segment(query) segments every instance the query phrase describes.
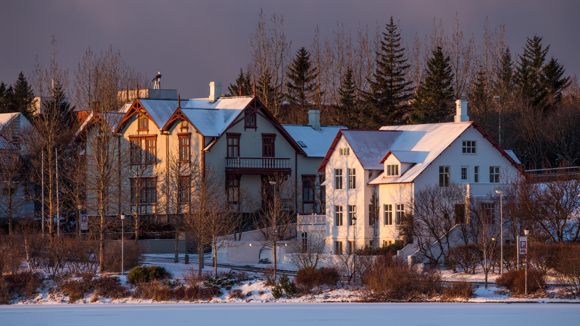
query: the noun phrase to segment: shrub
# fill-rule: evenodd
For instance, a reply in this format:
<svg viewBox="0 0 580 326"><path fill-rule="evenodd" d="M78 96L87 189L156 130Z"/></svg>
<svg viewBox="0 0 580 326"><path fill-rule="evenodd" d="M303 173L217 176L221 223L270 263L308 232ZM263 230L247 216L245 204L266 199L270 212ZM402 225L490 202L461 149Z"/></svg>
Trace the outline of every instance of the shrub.
<svg viewBox="0 0 580 326"><path fill-rule="evenodd" d="M10 272L17 272L24 259L24 254L21 247L18 243L18 239L14 236L0 235L0 277L3 273Z"/></svg>
<svg viewBox="0 0 580 326"><path fill-rule="evenodd" d="M146 266L136 267L129 273L128 277L128 281L132 284L147 282L154 280L158 280L171 277L171 274L163 267L152 265L154 266Z"/></svg>
<svg viewBox="0 0 580 326"><path fill-rule="evenodd" d="M30 299L37 293L38 289L42 284L44 277L41 273L25 271L21 271L10 275L5 275L3 278L1 277L5 282L6 289L11 297L16 296L22 296L26 299Z"/></svg>
<svg viewBox="0 0 580 326"><path fill-rule="evenodd" d="M442 293L441 277L438 271L431 269L420 270L415 266L410 266L405 262L393 256L386 255L377 258L367 270L363 276L362 281L368 291L371 298L381 301L388 300L420 300L422 295L432 295Z"/></svg>
<svg viewBox="0 0 580 326"><path fill-rule="evenodd" d="M299 270L295 279L296 283L302 287L307 290L311 290L315 287L326 285L330 286L335 285L339 282L340 278L339 274L335 268L327 268L313 269L308 268L304 269Z"/></svg>
<svg viewBox="0 0 580 326"><path fill-rule="evenodd" d="M464 281L460 282L456 282L450 283L444 287L443 292L443 296L442 296L444 300L451 300L459 298L464 299L468 299L474 297L475 293L474 291L475 289L473 284L469 282Z"/></svg>
<svg viewBox="0 0 580 326"><path fill-rule="evenodd" d="M190 287L185 288L185 300L209 300L216 296L221 295L221 290L216 287L202 287L197 285Z"/></svg>
<svg viewBox="0 0 580 326"><path fill-rule="evenodd" d="M496 279L496 284L509 290L510 292L520 294L525 293L525 272L524 268L519 270L511 270L506 272ZM535 269L528 268L528 293L533 293L539 290L545 290L545 274L539 270Z"/></svg>
<svg viewBox="0 0 580 326"><path fill-rule="evenodd" d="M563 284L565 289L573 296L577 297L580 296L580 245L575 244L573 245L563 245L559 247L556 255L557 259L553 262L554 268L558 273L559 282Z"/></svg>
<svg viewBox="0 0 580 326"><path fill-rule="evenodd" d="M477 266L480 259L480 252L476 245L471 244L469 245L462 245L456 246L449 248L447 264L448 263L453 269L455 273L457 271L457 267L461 268L464 273L470 274L474 274Z"/></svg>
<svg viewBox="0 0 580 326"><path fill-rule="evenodd" d="M229 298L232 299L238 298L239 299L244 299L245 297L241 290L239 289L235 289L231 291L229 295Z"/></svg>
<svg viewBox="0 0 580 326"><path fill-rule="evenodd" d="M60 291L69 296L69 303L73 303L80 299L84 298L87 294L92 293L94 298L101 297L105 297L115 299L123 298L128 296L128 289L120 283L119 278L104 276L102 277L98 277L93 279L83 278L79 280L66 280L57 284L57 287Z"/></svg>
<svg viewBox="0 0 580 326"><path fill-rule="evenodd" d="M279 286L274 286L274 287L271 292L274 298L277 299L281 298L282 296L282 288Z"/></svg>
<svg viewBox="0 0 580 326"><path fill-rule="evenodd" d="M144 248L140 244L133 241L124 241L124 253L122 256L122 244L118 241L111 242L108 242L105 247L104 263L104 270L112 272L121 272L121 257L124 256L123 261L125 270L129 270L141 263L143 259Z"/></svg>
<svg viewBox="0 0 580 326"><path fill-rule="evenodd" d="M545 274L549 271L548 270L554 266L558 252L559 246L551 244L535 243L529 247L529 263L531 268L538 270Z"/></svg>
<svg viewBox="0 0 580 326"><path fill-rule="evenodd" d="M404 248L403 242L397 241L396 242L390 245L385 246L376 248L366 246L362 249L357 250L356 254L359 255L365 256L366 255L396 255L398 250L400 250Z"/></svg>

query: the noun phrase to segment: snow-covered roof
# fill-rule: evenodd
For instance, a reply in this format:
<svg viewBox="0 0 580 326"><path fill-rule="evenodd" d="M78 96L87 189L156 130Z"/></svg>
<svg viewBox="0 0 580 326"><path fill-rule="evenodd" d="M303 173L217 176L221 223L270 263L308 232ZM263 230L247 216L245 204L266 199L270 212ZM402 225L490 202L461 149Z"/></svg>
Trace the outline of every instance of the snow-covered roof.
<svg viewBox="0 0 580 326"><path fill-rule="evenodd" d="M342 130L343 135L349 144L353 152L365 170L383 170L384 168L380 162L383 157L400 136L403 132L386 130Z"/></svg>
<svg viewBox="0 0 580 326"><path fill-rule="evenodd" d="M237 97L229 98L221 98L212 103L206 99L192 99L181 102L181 110L197 130L204 136L216 137L220 136L235 119L236 117L240 115L247 105L251 102L252 98L248 97Z"/></svg>
<svg viewBox="0 0 580 326"><path fill-rule="evenodd" d="M144 99L139 99L139 101L157 126L160 130L167 123L177 108L178 106L178 100L166 100Z"/></svg>
<svg viewBox="0 0 580 326"><path fill-rule="evenodd" d="M18 150L18 147L10 142L2 135L0 135L0 150Z"/></svg>
<svg viewBox="0 0 580 326"><path fill-rule="evenodd" d="M282 124L283 127L288 133L302 148L308 157L324 157L331 145L339 130L347 128L343 126L329 126L321 127L319 131L310 126Z"/></svg>
<svg viewBox="0 0 580 326"><path fill-rule="evenodd" d="M512 150L505 150L505 151L513 160L519 164L521 164L521 161L520 161Z"/></svg>
<svg viewBox="0 0 580 326"><path fill-rule="evenodd" d="M389 176L389 177L384 176L384 171L368 184L381 184L413 182L416 177L428 166L454 141L473 123L471 122L459 122L457 123L444 123L413 125L389 126L380 127L380 130L389 131L398 131L401 133L394 142L389 146L382 146L383 152L383 156L390 151L400 160L412 161L404 163L415 163L411 167L400 176L396 177ZM382 160L379 157L377 161ZM398 157L406 157L403 159Z"/></svg>
<svg viewBox="0 0 580 326"><path fill-rule="evenodd" d="M18 112L14 112L12 113L4 113L0 114L0 129L2 128L15 117L20 114L22 113Z"/></svg>

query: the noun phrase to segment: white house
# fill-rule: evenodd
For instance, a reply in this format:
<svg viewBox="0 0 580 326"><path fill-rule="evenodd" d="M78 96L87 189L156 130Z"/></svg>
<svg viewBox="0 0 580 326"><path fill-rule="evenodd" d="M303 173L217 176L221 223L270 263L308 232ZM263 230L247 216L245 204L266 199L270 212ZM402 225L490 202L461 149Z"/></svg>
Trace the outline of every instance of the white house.
<svg viewBox="0 0 580 326"><path fill-rule="evenodd" d="M467 100L458 100L455 122L417 125L386 126L374 131L358 130L342 130L338 133L319 168L326 176L326 215L324 225L319 224L318 229L325 229L327 253L340 254L352 249L367 246L376 247L390 244L401 239L398 227L400 215L412 212L411 203L416 193L428 185L448 186L452 183L469 185L471 195L485 195L494 191L506 177L524 172L513 152L504 150L479 126L467 117ZM373 191L378 197L377 201L380 206L378 226L372 225L369 214Z"/></svg>

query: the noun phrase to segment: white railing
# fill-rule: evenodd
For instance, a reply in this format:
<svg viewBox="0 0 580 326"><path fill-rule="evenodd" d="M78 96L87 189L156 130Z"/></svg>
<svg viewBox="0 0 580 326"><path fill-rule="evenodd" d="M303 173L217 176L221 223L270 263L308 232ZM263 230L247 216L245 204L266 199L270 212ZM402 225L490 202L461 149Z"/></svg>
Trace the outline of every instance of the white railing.
<svg viewBox="0 0 580 326"><path fill-rule="evenodd" d="M297 222L298 224L307 225L324 225L326 222L326 215L298 215L297 218Z"/></svg>
<svg viewBox="0 0 580 326"><path fill-rule="evenodd" d="M290 168L290 158L270 157L226 157L226 168L245 168L268 169L286 169Z"/></svg>

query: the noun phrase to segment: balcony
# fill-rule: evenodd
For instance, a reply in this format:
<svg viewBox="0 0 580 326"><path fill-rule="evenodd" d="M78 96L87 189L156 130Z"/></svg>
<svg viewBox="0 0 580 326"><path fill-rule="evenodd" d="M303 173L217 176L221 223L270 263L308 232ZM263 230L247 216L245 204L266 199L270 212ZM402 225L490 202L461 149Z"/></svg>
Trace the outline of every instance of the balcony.
<svg viewBox="0 0 580 326"><path fill-rule="evenodd" d="M326 221L326 215L298 215L297 218L297 223L300 225L325 225Z"/></svg>
<svg viewBox="0 0 580 326"><path fill-rule="evenodd" d="M273 174L291 174L290 158L274 157L226 157L226 172L234 174L252 174L256 175Z"/></svg>

